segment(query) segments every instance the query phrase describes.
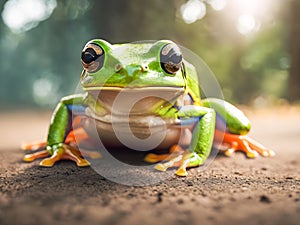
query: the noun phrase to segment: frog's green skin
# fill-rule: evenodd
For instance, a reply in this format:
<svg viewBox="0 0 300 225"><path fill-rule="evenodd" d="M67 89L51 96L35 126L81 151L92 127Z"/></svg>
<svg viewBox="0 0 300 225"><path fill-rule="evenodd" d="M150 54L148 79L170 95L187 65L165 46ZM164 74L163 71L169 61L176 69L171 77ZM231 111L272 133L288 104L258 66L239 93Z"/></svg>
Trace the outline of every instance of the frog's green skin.
<svg viewBox="0 0 300 225"><path fill-rule="evenodd" d="M82 58L84 69L81 75L81 85L86 94L69 96L62 99L56 108L51 121L47 143L47 151L51 156L40 163L44 166L51 166L61 158L69 158L77 162L79 166L89 165L79 154L68 147L67 137L72 130L71 121L72 115L86 119L80 125L92 136L89 125L85 122L90 119L95 120L101 140L108 145L120 144L115 137L112 127L113 118L117 125L130 122L137 133L148 135L150 126L158 129L163 124L167 126L168 130L165 138L157 148L167 148L180 145L177 149L186 149L165 163L157 164L156 169L165 170L169 167L178 166L177 175L186 176L186 167L202 165L208 156L212 147L216 128L216 113L226 125L226 132L239 140L246 141L240 136L248 133L250 129L250 123L243 113L235 107L228 103L217 99L200 99L198 80L194 66L182 59L178 47L171 41L163 40L152 43L118 44L113 45L103 40L96 39L87 43L83 51ZM171 64L171 72L166 69L169 64L161 65L162 57L166 57L168 61L172 54L168 56L174 49L177 54L176 62L179 67L174 69ZM128 104L118 104L113 106L113 102L120 92L126 97L122 99L128 99ZM178 134L183 130L192 134L192 139L184 138L183 142L178 142ZM130 99L140 95L145 97L137 102L129 113L127 106L134 103ZM150 162L156 162L165 158L150 153L146 160ZM250 152L249 145L260 153L272 155L264 149L257 149L250 144L246 147ZM233 144L235 140L230 139L229 150L233 150ZM27 155L27 161L31 161L35 157Z"/></svg>

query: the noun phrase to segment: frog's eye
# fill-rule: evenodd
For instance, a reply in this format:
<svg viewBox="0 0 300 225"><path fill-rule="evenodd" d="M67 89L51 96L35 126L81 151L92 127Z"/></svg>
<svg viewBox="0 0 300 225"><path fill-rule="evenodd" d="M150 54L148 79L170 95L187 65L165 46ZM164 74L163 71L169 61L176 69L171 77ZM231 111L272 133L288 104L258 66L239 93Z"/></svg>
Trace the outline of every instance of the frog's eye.
<svg viewBox="0 0 300 225"><path fill-rule="evenodd" d="M84 48L81 55L81 59L83 66L87 71L91 73L96 72L102 68L104 61L104 50L98 45L94 43L88 43Z"/></svg>
<svg viewBox="0 0 300 225"><path fill-rule="evenodd" d="M178 46L172 43L166 45L161 49L160 56L160 61L162 69L166 72L170 74L174 74L178 71L180 70L182 63L182 54Z"/></svg>

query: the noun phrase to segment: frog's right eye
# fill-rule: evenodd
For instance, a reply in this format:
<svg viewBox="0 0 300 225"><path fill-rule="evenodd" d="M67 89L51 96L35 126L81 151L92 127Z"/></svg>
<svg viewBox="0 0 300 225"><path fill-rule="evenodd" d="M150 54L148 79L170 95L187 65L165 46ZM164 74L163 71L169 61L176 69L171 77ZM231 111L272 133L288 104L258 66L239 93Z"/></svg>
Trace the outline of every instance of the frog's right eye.
<svg viewBox="0 0 300 225"><path fill-rule="evenodd" d="M167 44L161 49L160 56L161 66L166 73L170 74L174 74L178 71L179 71L182 65L182 54L179 48L176 44L172 43L168 44Z"/></svg>
<svg viewBox="0 0 300 225"><path fill-rule="evenodd" d="M83 67L87 70L87 72L93 73L96 72L102 68L104 61L104 51L101 46L98 45L94 43L88 43L84 48L81 55L81 59Z"/></svg>

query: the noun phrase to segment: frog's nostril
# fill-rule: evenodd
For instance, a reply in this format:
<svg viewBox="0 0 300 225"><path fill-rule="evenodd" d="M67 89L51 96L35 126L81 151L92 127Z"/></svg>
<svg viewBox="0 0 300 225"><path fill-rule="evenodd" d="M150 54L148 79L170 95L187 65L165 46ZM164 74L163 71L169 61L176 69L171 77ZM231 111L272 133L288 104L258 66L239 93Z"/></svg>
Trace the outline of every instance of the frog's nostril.
<svg viewBox="0 0 300 225"><path fill-rule="evenodd" d="M120 64L116 64L115 69L116 73L117 72L121 71L124 67Z"/></svg>

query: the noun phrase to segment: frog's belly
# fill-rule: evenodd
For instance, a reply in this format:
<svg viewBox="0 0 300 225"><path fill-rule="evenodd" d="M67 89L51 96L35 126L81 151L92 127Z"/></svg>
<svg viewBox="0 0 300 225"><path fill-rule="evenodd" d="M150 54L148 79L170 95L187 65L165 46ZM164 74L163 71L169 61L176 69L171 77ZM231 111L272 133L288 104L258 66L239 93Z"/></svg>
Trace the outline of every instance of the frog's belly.
<svg viewBox="0 0 300 225"><path fill-rule="evenodd" d="M125 146L137 150L141 150L143 151L153 149L166 149L175 144L181 144L186 145L190 143L192 134L191 132L193 128L194 124L181 125L177 122L171 123L160 118L156 122L154 118L149 117L147 118L143 118L143 121L135 122L131 120L127 123L123 121L116 121L113 123L92 118L85 119L83 125L88 134L97 140L99 140L107 147L121 147ZM150 123L146 121L150 119Z"/></svg>

